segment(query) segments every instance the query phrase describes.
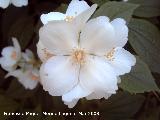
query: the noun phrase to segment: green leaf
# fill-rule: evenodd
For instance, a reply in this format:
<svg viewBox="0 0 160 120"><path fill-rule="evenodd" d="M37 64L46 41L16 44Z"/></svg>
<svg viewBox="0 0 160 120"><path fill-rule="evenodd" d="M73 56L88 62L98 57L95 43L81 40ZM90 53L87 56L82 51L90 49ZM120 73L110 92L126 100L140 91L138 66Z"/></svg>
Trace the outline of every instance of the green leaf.
<svg viewBox="0 0 160 120"><path fill-rule="evenodd" d="M34 19L33 19L30 17L26 17L28 16L20 18L11 26L9 34L10 37L16 37L19 41L22 49L25 49L30 41L31 41L34 34Z"/></svg>
<svg viewBox="0 0 160 120"><path fill-rule="evenodd" d="M110 1L108 0L91 0L92 2L98 4L99 6L106 2Z"/></svg>
<svg viewBox="0 0 160 120"><path fill-rule="evenodd" d="M65 13L68 7L68 5L63 3L55 10L58 12L60 12Z"/></svg>
<svg viewBox="0 0 160 120"><path fill-rule="evenodd" d="M139 5L129 3L121 2L108 2L104 4L95 12L95 13L93 17L96 18L94 17L103 16L107 16L112 20L115 18L119 18L117 17L123 18L128 22L129 22L131 17L132 17L133 12L138 6Z"/></svg>
<svg viewBox="0 0 160 120"><path fill-rule="evenodd" d="M139 110L142 105L142 102L143 104L145 98L143 96L139 95L132 95L128 93L124 92L120 92L120 93L115 94L117 95L112 95L108 100L101 104L101 106L100 110L105 117L105 119L112 120L122 120L126 119L125 120L130 118L133 117L134 114Z"/></svg>
<svg viewBox="0 0 160 120"><path fill-rule="evenodd" d="M159 91L159 89L156 84L154 78L153 78L151 73L148 67L143 61L138 58L140 57L137 57L136 61L136 65L132 68L131 72L121 77L121 81L122 80L119 86L124 90L125 90L131 93L140 93L152 91L156 90Z"/></svg>
<svg viewBox="0 0 160 120"><path fill-rule="evenodd" d="M10 116L6 116L5 117L4 112L10 113L8 112L15 112L19 106L19 104L11 99L6 97L2 95L0 95L0 119L3 120L7 118L8 117Z"/></svg>
<svg viewBox="0 0 160 120"><path fill-rule="evenodd" d="M141 17L153 17L160 16L160 0L131 0L128 2L141 5L135 10L134 15Z"/></svg>
<svg viewBox="0 0 160 120"><path fill-rule="evenodd" d="M157 72L160 73L160 32L158 28L149 22L144 20L138 19L132 19L129 25L130 32L129 35L129 41L131 45L134 49L137 54L148 64L150 68L153 72Z"/></svg>

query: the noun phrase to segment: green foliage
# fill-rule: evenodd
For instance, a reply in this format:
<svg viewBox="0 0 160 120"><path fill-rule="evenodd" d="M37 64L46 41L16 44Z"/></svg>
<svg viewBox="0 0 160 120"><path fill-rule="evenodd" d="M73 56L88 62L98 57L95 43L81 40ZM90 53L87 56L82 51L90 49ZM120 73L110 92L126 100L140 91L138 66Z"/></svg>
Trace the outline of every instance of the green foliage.
<svg viewBox="0 0 160 120"><path fill-rule="evenodd" d="M134 15L141 17L153 17L160 16L160 0L131 0L128 2L133 3L141 5L135 10Z"/></svg>
<svg viewBox="0 0 160 120"><path fill-rule="evenodd" d="M156 84L154 79L147 65L141 60L140 59L138 56L136 60L136 65L132 68L131 72L121 77L121 81L122 80L119 86L124 90L125 90L131 93L142 93L150 91L154 91L155 90L159 91L159 89Z"/></svg>
<svg viewBox="0 0 160 120"><path fill-rule="evenodd" d="M145 20L137 19L132 19L129 25L130 32L129 35L129 41L131 45L139 56L147 63L153 72L157 72L160 73L160 40L160 32L158 28L149 22Z"/></svg>
<svg viewBox="0 0 160 120"><path fill-rule="evenodd" d="M105 119L114 120L122 120L132 118L135 113L139 110L142 105L142 102L143 104L145 98L143 96L139 95L132 95L128 93L122 92L118 93L116 95L112 95L108 100L101 104L102 105L100 110L101 110L103 114L105 117Z"/></svg>
<svg viewBox="0 0 160 120"><path fill-rule="evenodd" d="M108 0L91 0L92 2L98 4L99 6L106 2L110 1Z"/></svg>
<svg viewBox="0 0 160 120"><path fill-rule="evenodd" d="M68 5L67 4L63 4L63 2L57 9L56 11L59 12L65 13L67 9Z"/></svg>
<svg viewBox="0 0 160 120"><path fill-rule="evenodd" d="M8 113L9 112L15 112L19 106L19 104L11 99L6 97L2 95L0 95L0 119L3 120L7 118L9 116L5 116L3 115L5 111L6 112Z"/></svg>
<svg viewBox="0 0 160 120"><path fill-rule="evenodd" d="M119 2L108 2L104 4L95 12L95 13L93 17L103 16L107 16L112 20L115 18L119 18L117 17L123 18L128 22L129 22L131 17L132 17L133 12L138 6L139 5L129 3Z"/></svg>
<svg viewBox="0 0 160 120"><path fill-rule="evenodd" d="M9 32L9 36L11 37L15 37L19 40L20 46L21 44L22 49L26 48L28 44L32 38L34 34L34 28L33 30L34 26L34 22L32 18L25 16L26 17L19 18L11 27Z"/></svg>

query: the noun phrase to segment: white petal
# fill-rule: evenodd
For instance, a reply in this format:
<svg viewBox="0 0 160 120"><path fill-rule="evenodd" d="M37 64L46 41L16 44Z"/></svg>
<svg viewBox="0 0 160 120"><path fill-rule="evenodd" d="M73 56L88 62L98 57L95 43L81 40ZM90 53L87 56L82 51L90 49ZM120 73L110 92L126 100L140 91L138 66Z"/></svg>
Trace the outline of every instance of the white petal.
<svg viewBox="0 0 160 120"><path fill-rule="evenodd" d="M7 8L9 6L10 2L10 0L0 0L0 7L5 8Z"/></svg>
<svg viewBox="0 0 160 120"><path fill-rule="evenodd" d="M71 23L63 21L52 21L42 27L39 32L40 40L45 47L50 50L57 55L66 54L70 53L74 47L77 47L78 43L78 32L74 25Z"/></svg>
<svg viewBox="0 0 160 120"><path fill-rule="evenodd" d="M70 102L74 100L74 99L78 99L88 96L91 92L83 88L79 85L78 85L75 87L67 93L62 96L62 100L66 102Z"/></svg>
<svg viewBox="0 0 160 120"><path fill-rule="evenodd" d="M10 46L3 48L2 53L1 51L2 56L9 58L11 57L13 51L16 51L14 47Z"/></svg>
<svg viewBox="0 0 160 120"><path fill-rule="evenodd" d="M86 3L88 2L76 0L72 0L67 9L66 14L68 16L76 16L83 12L84 11L90 8L90 6Z"/></svg>
<svg viewBox="0 0 160 120"><path fill-rule="evenodd" d="M2 59L3 64L4 64L8 66L10 66L14 65L17 61L18 59L17 58L15 59L12 58L12 53L17 51L16 50L14 47L10 46L8 47L3 48L2 53L1 53L3 57L2 56L3 60ZM2 64L2 63L1 62L1 64Z"/></svg>
<svg viewBox="0 0 160 120"><path fill-rule="evenodd" d="M13 71L16 67L15 65L16 63L17 62L11 59L9 59L5 57L1 57L0 60L0 64L3 69L7 71Z"/></svg>
<svg viewBox="0 0 160 120"><path fill-rule="evenodd" d="M77 103L79 99L76 99L71 102L65 102L64 100L64 104L69 106L67 107L69 108L73 108Z"/></svg>
<svg viewBox="0 0 160 120"><path fill-rule="evenodd" d="M95 11L97 7L97 5L95 4L93 5L88 9L83 12L74 19L73 22L76 28L78 28L79 31L83 30L82 29L85 25L88 20Z"/></svg>
<svg viewBox="0 0 160 120"><path fill-rule="evenodd" d="M17 54L17 60L19 60L21 56L21 48L19 43L17 39L16 38L12 38L13 44Z"/></svg>
<svg viewBox="0 0 160 120"><path fill-rule="evenodd" d="M47 61L50 57L54 56L54 53L45 47L41 42L40 40L37 45L37 52L39 57L42 62L43 62Z"/></svg>
<svg viewBox="0 0 160 120"><path fill-rule="evenodd" d="M11 0L12 4L16 6L16 7L20 7L28 5L28 0Z"/></svg>
<svg viewBox="0 0 160 120"><path fill-rule="evenodd" d="M103 91L98 91L94 92L85 98L88 100L96 99L100 99L104 97L106 99L107 99L114 93L106 93Z"/></svg>
<svg viewBox="0 0 160 120"><path fill-rule="evenodd" d="M110 63L115 71L117 75L122 75L126 73L129 73L131 69L131 67L135 65L136 61L136 58L129 52L123 48L119 48L119 47L115 49L115 52L113 56L113 61L110 61Z"/></svg>
<svg viewBox="0 0 160 120"><path fill-rule="evenodd" d="M29 62L33 60L34 60L34 56L31 50L27 49L26 49L24 53L22 53L22 55L25 61Z"/></svg>
<svg viewBox="0 0 160 120"><path fill-rule="evenodd" d="M115 18L117 19L114 19L111 23L114 28L114 29L116 36L116 40L117 42L116 41L117 46L123 47L127 42L128 40L128 27L126 25L126 21L125 20L120 18Z"/></svg>
<svg viewBox="0 0 160 120"><path fill-rule="evenodd" d="M103 54L107 51L111 49L116 46L114 39L115 41L115 36L113 27L112 26L109 21L109 18L102 16L91 20L90 20L82 30L80 38L80 43L81 47L85 49L90 53L98 55L102 55Z"/></svg>
<svg viewBox="0 0 160 120"><path fill-rule="evenodd" d="M37 86L38 82L37 80L33 80L29 78L31 77L29 72L31 71L27 71L23 72L23 70L15 70L17 71L10 72L5 76L7 77L12 76L16 77L21 84L27 89L31 89L31 90L35 88Z"/></svg>
<svg viewBox="0 0 160 120"><path fill-rule="evenodd" d="M58 12L51 12L47 14L42 14L40 18L43 24L47 24L49 21L58 20L64 20L65 18L65 14Z"/></svg>
<svg viewBox="0 0 160 120"><path fill-rule="evenodd" d="M77 84L78 80L79 70L79 66L75 65L73 65L70 57L66 56L54 56L48 60L42 65L40 70L41 82L44 89L45 90L49 92L52 96L60 96L71 90Z"/></svg>
<svg viewBox="0 0 160 120"><path fill-rule="evenodd" d="M111 66L105 61L105 59L98 57L92 56L88 56L88 58L86 58L86 60L83 66L81 67L80 74L79 78L81 87L89 90L93 92L96 91L104 91L112 93L115 93L115 89L116 90L118 89L117 84L117 78L115 73Z"/></svg>

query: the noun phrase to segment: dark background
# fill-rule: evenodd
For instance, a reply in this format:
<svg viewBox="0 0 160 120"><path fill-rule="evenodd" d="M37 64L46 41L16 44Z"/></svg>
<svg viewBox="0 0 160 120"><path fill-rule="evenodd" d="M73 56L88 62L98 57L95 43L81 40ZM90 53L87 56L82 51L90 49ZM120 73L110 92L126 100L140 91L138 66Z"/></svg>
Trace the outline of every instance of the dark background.
<svg viewBox="0 0 160 120"><path fill-rule="evenodd" d="M0 119L8 119L12 120L24 119L28 120L32 119L63 120L113 120L159 120L160 116L160 100L159 93L155 92L149 92L142 94L133 95L123 91L120 89L116 95L114 95L108 100L103 99L99 100L95 100L87 101L83 99L79 101L77 105L73 109L69 109L65 106L61 100L61 97L54 97L50 96L47 92L43 91L41 85L38 85L38 87L31 91L29 90L25 90L21 84L17 82L15 78L11 77L7 79L3 79L6 73L3 69L0 69ZM28 6L19 8L12 5L5 9L0 9L0 51L5 47L12 44L11 41L11 37L16 37L19 41L23 51L27 48L31 49L36 55L36 44L38 40L38 33L39 29L42 25L39 18L42 13L47 13L53 11L64 12L66 8L66 4L68 4L71 0L29 0ZM59 116L60 117L54 116L44 116L40 115L35 117L31 116L3 116L3 111L14 112L23 112L28 111L33 112L37 112L41 113L42 111L51 112L70 112L87 111L85 112L92 111L99 111L101 116L71 116L67 117ZM146 18L150 21L157 26L160 27L159 17L152 18ZM159 83L158 79L160 78L158 74L153 74L157 79L157 83ZM91 5L95 1L85 0ZM126 48L130 48L129 44Z"/></svg>

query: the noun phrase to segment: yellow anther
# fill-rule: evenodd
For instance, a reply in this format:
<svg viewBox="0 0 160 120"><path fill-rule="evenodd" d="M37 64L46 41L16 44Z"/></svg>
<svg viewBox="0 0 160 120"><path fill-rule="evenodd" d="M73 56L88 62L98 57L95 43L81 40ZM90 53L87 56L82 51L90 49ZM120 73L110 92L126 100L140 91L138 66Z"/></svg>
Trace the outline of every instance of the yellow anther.
<svg viewBox="0 0 160 120"><path fill-rule="evenodd" d="M109 61L112 61L116 58L113 57L115 52L115 48L114 48L106 54L106 56Z"/></svg>
<svg viewBox="0 0 160 120"><path fill-rule="evenodd" d="M80 63L80 64L85 62L85 54L84 50L74 50L72 57L73 57L74 62L79 63Z"/></svg>
<svg viewBox="0 0 160 120"><path fill-rule="evenodd" d="M47 60L55 55L51 54L53 53L48 52L46 48L45 48L43 49L42 49L44 53L45 57L46 61Z"/></svg>
<svg viewBox="0 0 160 120"><path fill-rule="evenodd" d="M74 18L73 16L66 16L66 18L64 20L67 22L72 22Z"/></svg>

